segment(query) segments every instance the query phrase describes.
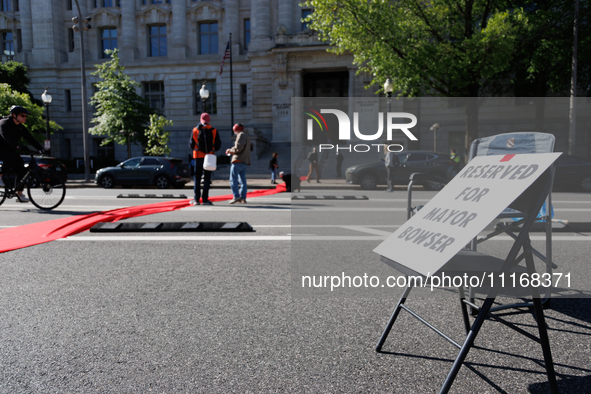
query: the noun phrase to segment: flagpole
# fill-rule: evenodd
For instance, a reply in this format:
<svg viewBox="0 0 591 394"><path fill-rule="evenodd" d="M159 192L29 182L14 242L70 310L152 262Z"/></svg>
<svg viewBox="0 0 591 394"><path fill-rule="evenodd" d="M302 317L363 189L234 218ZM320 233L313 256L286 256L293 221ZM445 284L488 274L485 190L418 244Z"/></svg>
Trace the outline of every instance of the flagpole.
<svg viewBox="0 0 591 394"><path fill-rule="evenodd" d="M230 56L230 85L231 107L231 126L230 130L231 132L231 136L233 136L234 117L233 94L233 81L232 60L232 33L229 34Z"/></svg>

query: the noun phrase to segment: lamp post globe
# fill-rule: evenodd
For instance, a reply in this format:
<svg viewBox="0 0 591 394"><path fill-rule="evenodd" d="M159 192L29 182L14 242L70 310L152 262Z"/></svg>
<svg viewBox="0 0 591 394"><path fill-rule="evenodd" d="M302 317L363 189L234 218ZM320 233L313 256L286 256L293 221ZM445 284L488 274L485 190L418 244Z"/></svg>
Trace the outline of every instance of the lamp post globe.
<svg viewBox="0 0 591 394"><path fill-rule="evenodd" d="M206 81L203 81L202 87L201 88L199 92L199 94L203 102L203 111L201 112L207 112L206 109L206 101L209 97L210 93L206 86Z"/></svg>
<svg viewBox="0 0 591 394"><path fill-rule="evenodd" d="M388 112L392 111L391 110L391 100L393 89L394 87L391 79L389 77L384 84L383 88L384 88L385 93L387 94L388 100Z"/></svg>
<svg viewBox="0 0 591 394"><path fill-rule="evenodd" d="M49 151L50 149L50 127L49 120L50 122L49 115L49 105L52 101L52 97L48 92L49 87L47 87L42 95L42 100L45 105L46 109L46 134L45 149Z"/></svg>

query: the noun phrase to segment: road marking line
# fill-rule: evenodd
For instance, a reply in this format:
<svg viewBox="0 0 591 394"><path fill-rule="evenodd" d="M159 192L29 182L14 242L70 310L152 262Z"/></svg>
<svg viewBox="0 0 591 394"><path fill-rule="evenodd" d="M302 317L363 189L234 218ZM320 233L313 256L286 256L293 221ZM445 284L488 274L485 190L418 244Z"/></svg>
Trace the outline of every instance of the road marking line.
<svg viewBox="0 0 591 394"><path fill-rule="evenodd" d="M290 236L217 236L219 235L211 236L147 236L73 236L56 240L59 241L83 241L88 242L99 241L106 241L110 242L117 241L291 241L292 237Z"/></svg>
<svg viewBox="0 0 591 394"><path fill-rule="evenodd" d="M281 236L221 236L217 235L207 236L154 236L150 235L142 236L73 236L56 241L106 242L123 241L293 241L383 241L388 236L330 236L304 235L293 234ZM553 241L556 242L562 241L591 242L591 236L553 236ZM497 236L487 241L514 241L513 238L505 236ZM531 241L545 241L545 236L531 236Z"/></svg>

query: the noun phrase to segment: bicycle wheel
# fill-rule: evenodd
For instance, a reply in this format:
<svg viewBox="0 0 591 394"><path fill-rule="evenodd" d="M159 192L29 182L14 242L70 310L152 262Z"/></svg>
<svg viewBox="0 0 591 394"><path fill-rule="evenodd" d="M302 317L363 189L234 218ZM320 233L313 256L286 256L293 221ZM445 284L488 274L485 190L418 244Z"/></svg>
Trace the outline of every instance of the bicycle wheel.
<svg viewBox="0 0 591 394"><path fill-rule="evenodd" d="M61 204L66 194L66 187L65 183L60 176L53 171L49 170L40 170L36 173L32 174L27 185L27 190L30 201L37 207L44 210L50 210L55 208Z"/></svg>
<svg viewBox="0 0 591 394"><path fill-rule="evenodd" d="M7 194L7 188L5 187L0 187L0 205L5 201Z"/></svg>

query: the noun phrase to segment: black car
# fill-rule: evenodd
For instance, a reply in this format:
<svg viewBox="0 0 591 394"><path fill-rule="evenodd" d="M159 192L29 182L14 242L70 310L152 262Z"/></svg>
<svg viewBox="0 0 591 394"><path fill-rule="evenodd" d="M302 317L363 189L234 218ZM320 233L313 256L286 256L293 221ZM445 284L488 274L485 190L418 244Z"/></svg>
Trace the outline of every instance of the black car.
<svg viewBox="0 0 591 394"><path fill-rule="evenodd" d="M400 185L405 185L409 183L409 178L412 173L424 173L436 176L447 181L451 179L458 170L454 168L454 164L449 155L441 152L423 151L403 151L396 154L401 164L395 172L394 183ZM358 184L363 189L374 189L377 185L387 185L387 172L383 161L380 161L371 163L349 167L346 171L346 177L347 183ZM423 183L423 187L428 190L439 190L445 186L441 183L427 181Z"/></svg>
<svg viewBox="0 0 591 394"><path fill-rule="evenodd" d="M95 177L95 183L106 188L111 188L117 185L131 186L140 185L153 185L161 189L165 189L171 186L181 188L190 181L188 168L181 159L166 157L157 157L147 156L145 157L137 157L129 159L121 163L114 167L109 167L103 168L97 171Z"/></svg>
<svg viewBox="0 0 591 394"><path fill-rule="evenodd" d="M562 154L555 163L555 168L554 189L574 190L578 191L591 192L591 161L581 157Z"/></svg>
<svg viewBox="0 0 591 394"><path fill-rule="evenodd" d="M35 160L40 168L51 169L57 172L65 182L68 180L68 172L67 167L56 158L52 157L38 156L34 156ZM30 155L20 155L27 167L31 160Z"/></svg>

